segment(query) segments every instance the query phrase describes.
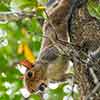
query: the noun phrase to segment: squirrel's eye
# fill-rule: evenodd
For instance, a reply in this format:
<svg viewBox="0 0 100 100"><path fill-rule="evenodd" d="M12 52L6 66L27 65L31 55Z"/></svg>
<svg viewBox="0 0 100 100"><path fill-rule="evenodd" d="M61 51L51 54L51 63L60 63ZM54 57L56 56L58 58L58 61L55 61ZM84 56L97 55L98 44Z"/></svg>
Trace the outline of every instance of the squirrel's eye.
<svg viewBox="0 0 100 100"><path fill-rule="evenodd" d="M27 74L29 78L32 78L34 73L30 71L27 73Z"/></svg>

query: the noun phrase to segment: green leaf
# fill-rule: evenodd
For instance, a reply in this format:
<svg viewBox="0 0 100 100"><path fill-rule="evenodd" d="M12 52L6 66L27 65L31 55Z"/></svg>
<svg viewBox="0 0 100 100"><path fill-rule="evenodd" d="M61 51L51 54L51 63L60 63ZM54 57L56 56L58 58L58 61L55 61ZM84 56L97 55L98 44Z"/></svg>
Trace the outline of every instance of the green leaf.
<svg viewBox="0 0 100 100"><path fill-rule="evenodd" d="M95 17L100 20L100 3L98 3L94 0L88 0L88 10L91 16Z"/></svg>
<svg viewBox="0 0 100 100"><path fill-rule="evenodd" d="M0 3L0 12L3 11L9 11L10 10L8 6L6 4L2 3Z"/></svg>
<svg viewBox="0 0 100 100"><path fill-rule="evenodd" d="M63 100L63 97L66 96L66 93L64 93L63 88L65 85L66 84L61 84L58 88L53 90L51 89L50 88L47 92L48 94L48 98L44 99L47 100Z"/></svg>

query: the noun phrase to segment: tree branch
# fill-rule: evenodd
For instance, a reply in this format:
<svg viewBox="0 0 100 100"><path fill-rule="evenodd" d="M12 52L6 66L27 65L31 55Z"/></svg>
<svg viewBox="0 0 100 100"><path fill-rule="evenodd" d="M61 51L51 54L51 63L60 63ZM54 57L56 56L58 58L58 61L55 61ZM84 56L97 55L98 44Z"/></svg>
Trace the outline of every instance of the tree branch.
<svg viewBox="0 0 100 100"><path fill-rule="evenodd" d="M36 17L37 19L41 19L41 17L37 16L36 15L36 11L27 12L23 11L19 11L21 12L0 12L0 20L1 22L10 21L16 21L21 20L27 17L29 18Z"/></svg>

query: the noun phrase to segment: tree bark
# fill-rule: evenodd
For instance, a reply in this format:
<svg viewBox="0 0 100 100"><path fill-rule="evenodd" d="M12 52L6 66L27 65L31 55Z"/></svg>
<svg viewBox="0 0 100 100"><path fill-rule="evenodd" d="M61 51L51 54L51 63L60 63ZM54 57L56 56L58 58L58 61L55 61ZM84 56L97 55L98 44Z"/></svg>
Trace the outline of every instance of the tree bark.
<svg viewBox="0 0 100 100"><path fill-rule="evenodd" d="M73 13L72 21L74 22L71 22L71 30L70 34L71 42L74 43L80 47L80 51L84 52L85 53L89 56L91 55L91 53L96 51L100 46L100 21L95 18L91 17L88 12L86 6L87 5L83 5L79 10L78 8L74 15ZM100 84L99 86L100 82L100 64L99 66L100 61L99 60L97 65L91 64L91 69L90 66L88 64L84 64L80 62L75 62L74 60L74 65L76 78L78 82L80 88L81 98L79 99L84 100L100 100ZM93 75L94 73L96 77L98 82L96 83L94 78ZM80 59L83 59L83 56L80 56ZM85 58L86 61L89 59ZM79 51L78 49L77 51ZM91 71L92 69L92 73ZM100 54L100 51L99 52ZM100 59L100 56L99 57Z"/></svg>
<svg viewBox="0 0 100 100"><path fill-rule="evenodd" d="M65 40L69 38L65 38L64 39L64 35L66 37L66 29L67 31L67 37L69 36L71 44L72 43L73 43L79 47L81 48L75 48L78 53L79 53L80 57L80 59L84 59L86 62L87 63L83 63L80 61L76 61L76 60L72 58L74 65L76 81L77 81L80 89L81 97L80 95L80 100L100 100L100 65L99 66L100 62L99 60L96 65L95 63L97 60L95 62L88 58L89 57L92 58L91 55L91 53L95 52L100 46L100 21L95 18L91 17L88 12L86 4L80 6L79 8L77 7L70 17L71 17L70 22L67 20L65 20L67 16L68 20L69 18L68 12L70 12L71 6L74 6L69 4L68 3L68 7L65 7L64 4L65 3L61 3L64 5L62 7L58 7L55 11L55 8L52 8L52 11L48 14L50 19L51 20L53 25L56 29L56 31L59 36L59 38L62 37L61 39ZM51 27L52 26L46 25L46 30L48 31L48 27L50 28L49 32L44 32L48 33L52 32L54 36L55 32ZM84 52L88 57L84 57L84 56L80 54ZM66 3L67 3L66 0L61 0L62 1ZM94 76L98 80L95 82ZM46 45L48 45L47 42L43 43ZM59 12L63 12L61 13L59 15ZM64 6L65 8L63 9ZM60 0L58 1L60 2ZM66 23L64 22L66 21ZM58 30L57 28L58 26ZM62 31L61 29L62 27ZM74 3L74 0L73 1ZM69 25L71 26L68 26Z"/></svg>

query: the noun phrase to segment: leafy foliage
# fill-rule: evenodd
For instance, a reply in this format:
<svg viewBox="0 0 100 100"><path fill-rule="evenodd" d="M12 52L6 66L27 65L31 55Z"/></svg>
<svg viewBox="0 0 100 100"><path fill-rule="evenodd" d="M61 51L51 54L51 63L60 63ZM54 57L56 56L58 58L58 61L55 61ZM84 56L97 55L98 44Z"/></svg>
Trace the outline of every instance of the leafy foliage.
<svg viewBox="0 0 100 100"><path fill-rule="evenodd" d="M94 0L88 0L88 9L91 16L95 17L100 20L100 3L98 3Z"/></svg>
<svg viewBox="0 0 100 100"><path fill-rule="evenodd" d="M34 17L32 18L25 18L21 20L19 20L15 22L14 21L8 22L2 22L0 19L0 100L22 100L23 96L21 94L19 90L23 87L23 84L21 80L19 80L19 78L21 75L21 73L17 70L16 65L17 62L26 58L27 59L32 62L33 62L38 54L40 48L42 31L41 26L38 19ZM46 3L46 0L5 0L1 0L0 3L0 12L13 11L17 11L21 10L28 11L32 11L32 9L43 9L41 8L42 7L38 8L39 3L44 4L45 1ZM49 89L47 90L48 98L45 99L47 100L62 100L64 96L70 96L70 93L65 93L63 90L65 84L63 84L58 87L59 88L53 89ZM88 5L88 9L91 16L95 17L98 19L100 19L100 4L98 4L94 1L96 0L89 0ZM37 16L44 18L44 14L43 10L41 11L37 10ZM38 96L34 94L31 96L30 100L32 100L31 98L34 98L34 100L40 100L39 96ZM79 93L76 93L76 100L78 100Z"/></svg>

